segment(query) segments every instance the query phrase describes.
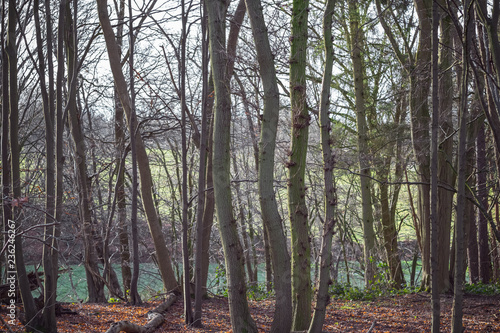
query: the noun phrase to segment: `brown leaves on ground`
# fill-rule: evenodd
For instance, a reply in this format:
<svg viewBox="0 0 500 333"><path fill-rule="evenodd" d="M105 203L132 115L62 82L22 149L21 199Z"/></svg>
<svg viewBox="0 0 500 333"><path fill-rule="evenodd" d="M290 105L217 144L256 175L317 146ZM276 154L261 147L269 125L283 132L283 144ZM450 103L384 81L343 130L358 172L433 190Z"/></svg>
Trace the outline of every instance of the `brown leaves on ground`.
<svg viewBox="0 0 500 333"><path fill-rule="evenodd" d="M375 320L373 332L430 332L431 308L429 294L417 294L381 298L371 302L359 301L334 301L329 305L325 322L324 331L329 332L366 332ZM79 332L105 332L114 321L127 320L142 325L147 322L146 313L158 305L158 302L151 302L139 307L134 307L122 304L65 304L64 307L76 311L77 315L65 314L59 317L59 333ZM167 311L165 323L155 332L230 332L230 320L227 299L213 298L203 302L203 329L197 329L186 326L183 321L183 310L182 301L178 301ZM467 295L464 301L464 317L463 321L467 332L500 332L500 296L477 296ZM251 301L250 306L252 315L260 332L268 332L271 325L274 305L274 301ZM453 300L452 296L441 296L441 326L442 332L450 332L451 310ZM0 313L3 320L8 321L6 305L2 305ZM23 326L17 321L17 325L10 328L15 332L23 332ZM0 332L7 332L6 328L0 322Z"/></svg>

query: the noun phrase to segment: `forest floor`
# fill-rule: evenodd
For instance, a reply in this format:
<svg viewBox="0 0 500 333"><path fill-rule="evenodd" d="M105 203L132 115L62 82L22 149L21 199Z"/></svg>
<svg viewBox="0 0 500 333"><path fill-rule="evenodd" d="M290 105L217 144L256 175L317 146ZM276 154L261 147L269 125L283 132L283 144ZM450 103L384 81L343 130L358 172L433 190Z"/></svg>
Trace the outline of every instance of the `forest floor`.
<svg viewBox="0 0 500 333"><path fill-rule="evenodd" d="M430 332L431 307L429 294L421 293L415 293L400 296L382 297L372 301L355 301L333 300L328 307L324 328L324 332L367 332L375 321L373 332ZM111 304L63 304L64 308L73 310L78 314L64 314L58 317L58 333L84 333L105 332L114 321L127 320L142 325L147 322L146 313L158 305L158 302L147 302L143 306L134 307L119 303ZM155 332L231 332L227 298L212 298L205 301L203 305L203 329L195 329L186 326L183 321L183 309L182 300L178 300L167 312L165 323ZM466 295L464 299L463 320L466 332L500 332L500 295L488 296ZM251 312L260 332L268 332L272 321L274 301L265 300L263 301L250 301ZM451 312L453 297L444 294L441 298L441 332L450 332ZM2 305L0 311L2 319L8 321L6 305ZM10 326L12 332L24 332L19 322L17 326ZM0 332L9 332L4 325L0 322Z"/></svg>

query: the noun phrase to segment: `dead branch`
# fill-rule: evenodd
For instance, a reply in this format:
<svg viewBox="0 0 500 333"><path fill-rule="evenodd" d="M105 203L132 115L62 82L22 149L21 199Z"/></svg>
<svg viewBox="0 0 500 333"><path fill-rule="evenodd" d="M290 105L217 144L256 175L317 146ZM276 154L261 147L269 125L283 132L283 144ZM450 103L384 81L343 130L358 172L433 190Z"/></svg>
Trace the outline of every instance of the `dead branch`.
<svg viewBox="0 0 500 333"><path fill-rule="evenodd" d="M149 320L147 324L143 326L138 325L127 321L121 321L113 323L106 333L117 333L121 332L132 333L148 333L152 332L164 322L165 318L163 313L167 311L170 306L177 300L177 296L173 293L167 295L166 300L157 307L149 312L147 315Z"/></svg>

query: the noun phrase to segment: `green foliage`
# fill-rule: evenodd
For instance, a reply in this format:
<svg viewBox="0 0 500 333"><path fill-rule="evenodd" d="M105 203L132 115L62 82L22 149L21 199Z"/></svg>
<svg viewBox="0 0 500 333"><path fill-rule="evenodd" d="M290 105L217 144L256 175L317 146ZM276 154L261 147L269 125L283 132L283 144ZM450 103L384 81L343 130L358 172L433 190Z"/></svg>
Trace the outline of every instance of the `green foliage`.
<svg viewBox="0 0 500 333"><path fill-rule="evenodd" d="M465 287L465 292L467 293L479 295L500 295L500 283L492 284L484 284L480 282L479 283L473 284L466 284Z"/></svg>
<svg viewBox="0 0 500 333"><path fill-rule="evenodd" d="M122 300L115 298L111 297L108 299L108 303L120 303L121 301Z"/></svg>
<svg viewBox="0 0 500 333"><path fill-rule="evenodd" d="M227 283L226 270L224 266L222 265L218 265L215 269L215 274L213 282L215 283L215 293L217 294L221 294L225 297L229 296L228 295Z"/></svg>
<svg viewBox="0 0 500 333"><path fill-rule="evenodd" d="M380 270L375 276L375 280L371 282L370 288L361 288L347 284L342 284L336 283L331 285L329 291L332 296L337 299L350 300L372 301L383 296L391 296L409 294L415 292L415 288L407 286L398 289L389 281L386 278L388 271L388 267L385 262L377 264Z"/></svg>
<svg viewBox="0 0 500 333"><path fill-rule="evenodd" d="M271 291L267 292L267 285L264 281L263 283L257 283L249 285L247 291L247 297L252 300L257 301L259 301L267 299L273 296L275 291L271 287Z"/></svg>

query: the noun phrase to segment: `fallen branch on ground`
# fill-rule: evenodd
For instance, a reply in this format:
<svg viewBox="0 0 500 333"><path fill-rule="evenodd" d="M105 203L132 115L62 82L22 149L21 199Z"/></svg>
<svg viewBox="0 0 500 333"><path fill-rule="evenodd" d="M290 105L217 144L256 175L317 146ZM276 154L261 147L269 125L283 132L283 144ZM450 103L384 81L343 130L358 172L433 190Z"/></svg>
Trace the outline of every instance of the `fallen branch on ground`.
<svg viewBox="0 0 500 333"><path fill-rule="evenodd" d="M148 333L152 332L164 322L165 318L163 314L177 299L177 297L173 292L167 295L166 300L153 310L149 311L147 315L149 320L147 324L143 326L138 325L127 321L121 321L113 323L106 333L117 333L121 332L132 333Z"/></svg>

